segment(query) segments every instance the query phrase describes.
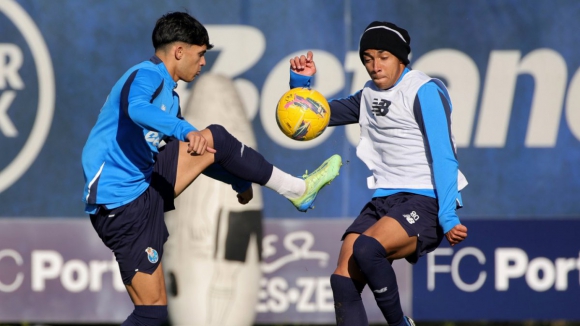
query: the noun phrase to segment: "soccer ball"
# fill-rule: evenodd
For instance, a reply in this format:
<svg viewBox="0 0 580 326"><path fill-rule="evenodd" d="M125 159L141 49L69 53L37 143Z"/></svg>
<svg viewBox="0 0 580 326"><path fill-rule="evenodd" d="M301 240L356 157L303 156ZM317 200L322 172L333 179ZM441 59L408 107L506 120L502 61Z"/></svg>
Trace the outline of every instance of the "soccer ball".
<svg viewBox="0 0 580 326"><path fill-rule="evenodd" d="M330 118L330 108L327 101L324 96L315 90L307 88L294 88L285 93L280 99L277 106L276 115L276 120L280 129L285 135L294 140L305 141L311 140L322 134L328 125Z"/></svg>

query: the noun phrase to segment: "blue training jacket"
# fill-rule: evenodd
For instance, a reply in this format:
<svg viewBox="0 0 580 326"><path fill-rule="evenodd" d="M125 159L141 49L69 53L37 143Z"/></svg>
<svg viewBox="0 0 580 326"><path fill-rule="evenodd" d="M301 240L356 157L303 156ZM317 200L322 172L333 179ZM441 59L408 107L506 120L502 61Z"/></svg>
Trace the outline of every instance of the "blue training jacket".
<svg viewBox="0 0 580 326"><path fill-rule="evenodd" d="M174 90L177 84L170 75L162 61L154 55L150 60L141 63L129 69L115 84L99 114L96 124L91 131L82 153L82 164L85 182L84 192L85 212L94 213L99 205L104 205L109 209L121 206L135 199L146 190L149 186L160 141L166 137L173 137L186 142L186 134L197 129L181 118L178 94Z"/></svg>

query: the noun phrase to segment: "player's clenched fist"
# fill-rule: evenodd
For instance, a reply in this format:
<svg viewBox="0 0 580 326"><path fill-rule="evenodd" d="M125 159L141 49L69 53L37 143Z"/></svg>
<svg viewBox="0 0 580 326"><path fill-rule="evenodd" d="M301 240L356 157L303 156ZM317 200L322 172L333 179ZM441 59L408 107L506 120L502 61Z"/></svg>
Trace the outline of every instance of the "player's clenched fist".
<svg viewBox="0 0 580 326"><path fill-rule="evenodd" d="M457 224L459 225L454 226L451 230L447 232L446 237L451 246L453 246L457 244L466 239L467 235L467 227L461 224Z"/></svg>

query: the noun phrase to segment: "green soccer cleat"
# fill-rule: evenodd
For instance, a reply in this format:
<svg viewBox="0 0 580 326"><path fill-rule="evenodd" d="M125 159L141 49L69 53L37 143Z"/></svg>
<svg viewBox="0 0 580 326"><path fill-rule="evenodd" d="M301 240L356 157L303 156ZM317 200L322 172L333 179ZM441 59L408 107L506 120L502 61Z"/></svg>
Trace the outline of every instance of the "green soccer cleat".
<svg viewBox="0 0 580 326"><path fill-rule="evenodd" d="M335 154L328 159L312 173L308 175L308 170L302 177L306 183L306 191L302 196L296 199L289 199L292 203L299 211L304 212L313 207L313 203L319 191L325 186L329 184L335 178L339 175L339 171L342 164L342 160L340 156Z"/></svg>

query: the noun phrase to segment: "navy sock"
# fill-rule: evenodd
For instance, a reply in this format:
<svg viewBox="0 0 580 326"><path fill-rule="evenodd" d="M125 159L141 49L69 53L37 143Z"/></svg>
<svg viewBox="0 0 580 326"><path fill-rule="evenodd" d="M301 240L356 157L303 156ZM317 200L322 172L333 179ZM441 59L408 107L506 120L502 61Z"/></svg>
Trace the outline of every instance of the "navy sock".
<svg viewBox="0 0 580 326"><path fill-rule="evenodd" d="M272 175L273 165L267 161L262 155L253 149L243 144L233 136L221 125L211 125L207 127L211 132L214 142L214 148L216 149L215 162L220 164L226 170L237 177L248 181L262 185L266 184Z"/></svg>
<svg viewBox="0 0 580 326"><path fill-rule="evenodd" d="M368 321L365 309L362 301L361 294L365 284L344 276L332 274L330 278L331 287L333 292L334 302L336 321L338 326L368 326Z"/></svg>
<svg viewBox="0 0 580 326"><path fill-rule="evenodd" d="M136 305L134 310L122 324L121 326L158 326L165 325L168 320L168 314L167 305L150 305L152 306L144 305Z"/></svg>
<svg viewBox="0 0 580 326"><path fill-rule="evenodd" d="M360 235L355 242L353 246L353 255L356 262L365 277L379 307L389 325L394 326L405 325L403 312L401 307L395 273L390 262L387 259L387 253L383 246L374 238L364 235Z"/></svg>

